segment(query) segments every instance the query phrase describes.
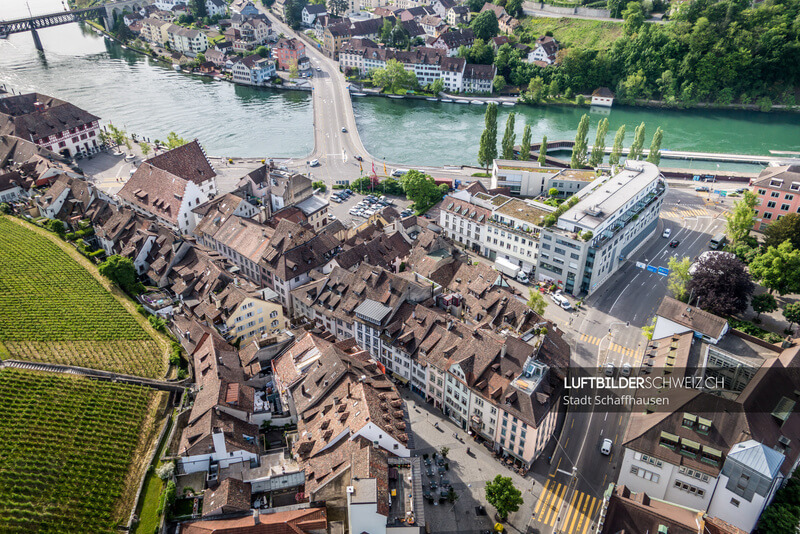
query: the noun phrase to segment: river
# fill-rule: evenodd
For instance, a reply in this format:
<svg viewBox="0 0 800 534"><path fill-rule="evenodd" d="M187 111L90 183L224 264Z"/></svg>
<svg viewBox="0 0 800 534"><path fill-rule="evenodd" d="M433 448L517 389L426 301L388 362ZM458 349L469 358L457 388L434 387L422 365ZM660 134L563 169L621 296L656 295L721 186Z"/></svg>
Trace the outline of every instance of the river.
<svg viewBox="0 0 800 534"><path fill-rule="evenodd" d="M36 52L29 34L17 34L0 41L0 83L16 91L36 91L65 99L127 130L153 139L164 138L171 130L186 138L198 138L210 154L222 156L256 157L275 156L297 157L309 153L313 144L312 105L309 93L248 88L180 73L98 36L86 26L70 24L39 31L46 52ZM581 114L589 112L591 117L590 144L593 140L597 120L607 115L611 124L606 144L610 145L617 127L627 124L626 144L632 140L634 127L643 121L647 124L646 148L657 125L664 129L663 149L732 153L768 154L770 150L800 151L800 114L696 110L680 111L617 107L599 112L563 106L515 106L518 144L525 123L531 124L534 143L547 134L549 140L573 139ZM479 138L483 127L484 106L450 104L379 98L356 98L354 105L359 132L368 151L376 158L407 165L476 164ZM25 15L24 2L2 2L0 19L9 19ZM32 13L54 12L63 9L59 0L30 0ZM715 168L715 163L661 160L664 166ZM498 116L498 136L502 138L506 118L513 108L501 107ZM725 164L721 166L727 170L758 171L758 165Z"/></svg>

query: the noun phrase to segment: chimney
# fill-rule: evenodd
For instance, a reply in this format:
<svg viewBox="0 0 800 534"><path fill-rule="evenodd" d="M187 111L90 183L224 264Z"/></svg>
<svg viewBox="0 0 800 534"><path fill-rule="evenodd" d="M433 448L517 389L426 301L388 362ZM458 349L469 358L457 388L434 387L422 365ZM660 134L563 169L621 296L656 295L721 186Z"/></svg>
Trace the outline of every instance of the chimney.
<svg viewBox="0 0 800 534"><path fill-rule="evenodd" d="M253 516L254 524L256 525L260 524L260 510L258 509L254 509L253 512Z"/></svg>
<svg viewBox="0 0 800 534"><path fill-rule="evenodd" d="M501 348L500 357L502 358L506 356L507 348L506 343L504 342Z"/></svg>
<svg viewBox="0 0 800 534"><path fill-rule="evenodd" d="M349 381L347 384L347 397L348 399L351 398L351 385Z"/></svg>
<svg viewBox="0 0 800 534"><path fill-rule="evenodd" d="M336 396L333 397L333 402L334 406L338 405L339 401L339 398Z"/></svg>

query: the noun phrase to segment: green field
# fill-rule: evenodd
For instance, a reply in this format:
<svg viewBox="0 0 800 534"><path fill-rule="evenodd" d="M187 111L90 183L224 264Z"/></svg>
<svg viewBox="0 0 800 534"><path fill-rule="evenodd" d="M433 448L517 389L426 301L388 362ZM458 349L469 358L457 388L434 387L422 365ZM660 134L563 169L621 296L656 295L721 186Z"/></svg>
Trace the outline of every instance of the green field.
<svg viewBox="0 0 800 534"><path fill-rule="evenodd" d="M154 416L156 403L165 395L146 388L112 383L59 374L40 373L7 368L0 370L0 517L0 533L50 532L55 533L91 533L114 532L116 524L127 524L143 468L145 451L151 446L157 427Z"/></svg>
<svg viewBox="0 0 800 534"><path fill-rule="evenodd" d="M0 217L0 342L8 352L10 358L82 366L154 378L164 376L166 363L158 344L132 313L85 269L48 237L4 217Z"/></svg>
<svg viewBox="0 0 800 534"><path fill-rule="evenodd" d="M567 18L541 18L529 17L522 21L522 28L516 32L523 38L523 42L534 42L539 37L543 36L548 31L552 32L554 38L560 42L562 49L575 47L602 50L609 49L613 44L623 33L623 24L619 22L612 22Z"/></svg>

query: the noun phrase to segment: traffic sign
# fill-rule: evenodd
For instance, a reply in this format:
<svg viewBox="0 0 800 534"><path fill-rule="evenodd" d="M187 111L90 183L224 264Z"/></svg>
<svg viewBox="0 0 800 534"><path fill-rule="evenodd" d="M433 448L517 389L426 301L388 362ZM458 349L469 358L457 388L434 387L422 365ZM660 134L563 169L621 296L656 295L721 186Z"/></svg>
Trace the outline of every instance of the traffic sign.
<svg viewBox="0 0 800 534"><path fill-rule="evenodd" d="M667 276L669 274L669 270L667 268L663 267L659 267L658 270L658 274L663 276Z"/></svg>
<svg viewBox="0 0 800 534"><path fill-rule="evenodd" d="M658 271L658 270L655 266L649 265L646 267L648 272L657 273Z"/></svg>

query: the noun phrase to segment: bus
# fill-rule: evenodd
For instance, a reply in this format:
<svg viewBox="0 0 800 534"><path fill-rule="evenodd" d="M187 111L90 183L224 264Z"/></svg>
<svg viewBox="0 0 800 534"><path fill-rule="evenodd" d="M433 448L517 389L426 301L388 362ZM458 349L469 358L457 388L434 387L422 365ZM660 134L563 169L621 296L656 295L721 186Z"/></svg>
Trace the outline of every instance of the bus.
<svg viewBox="0 0 800 534"><path fill-rule="evenodd" d="M719 249L723 247L727 241L725 233L719 233L712 238L708 246L712 249Z"/></svg>

